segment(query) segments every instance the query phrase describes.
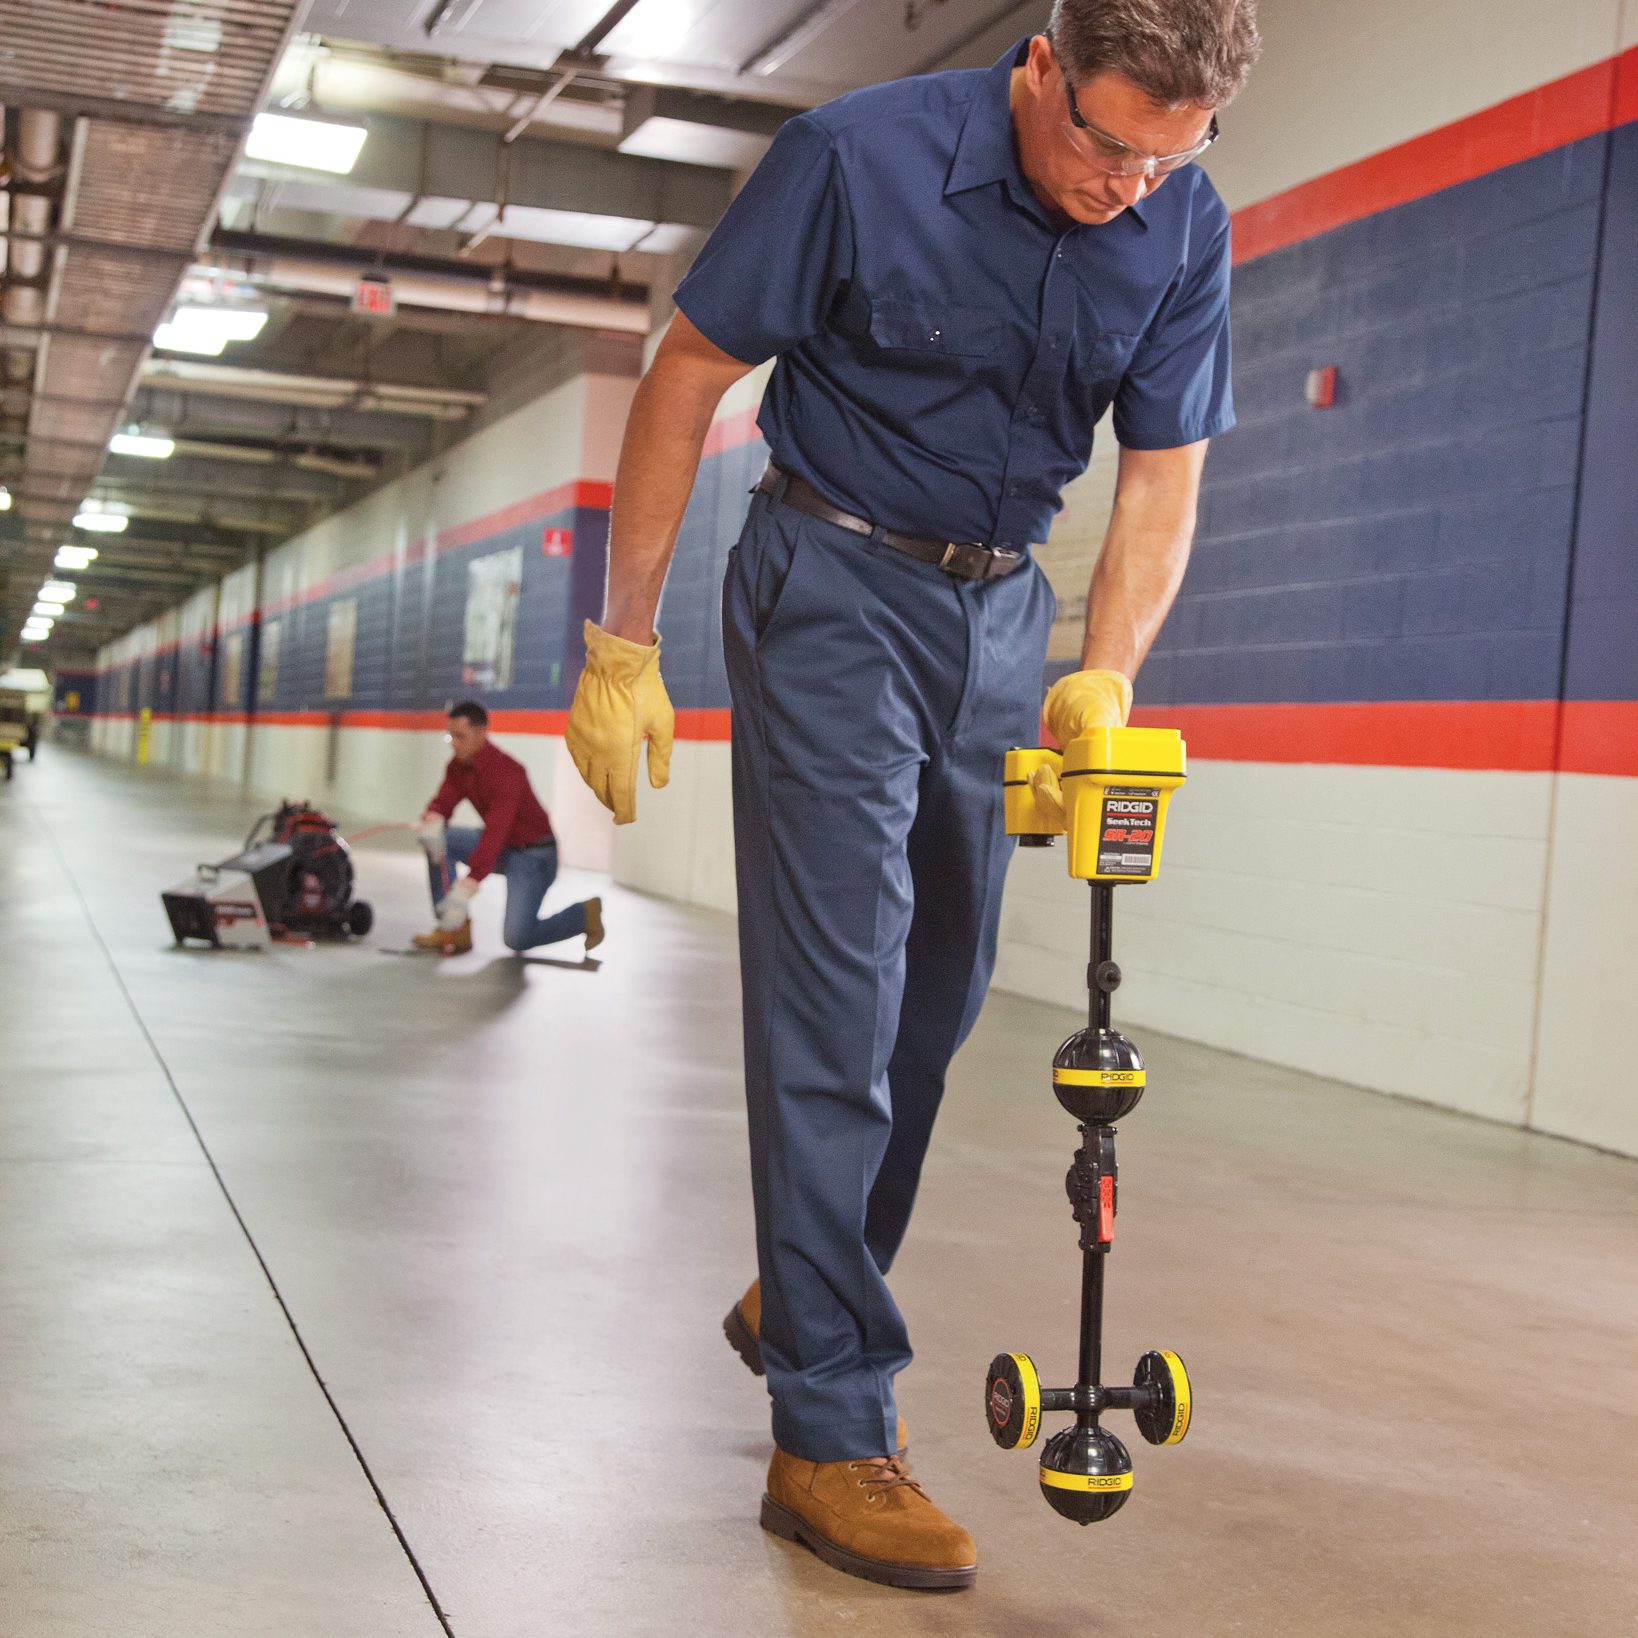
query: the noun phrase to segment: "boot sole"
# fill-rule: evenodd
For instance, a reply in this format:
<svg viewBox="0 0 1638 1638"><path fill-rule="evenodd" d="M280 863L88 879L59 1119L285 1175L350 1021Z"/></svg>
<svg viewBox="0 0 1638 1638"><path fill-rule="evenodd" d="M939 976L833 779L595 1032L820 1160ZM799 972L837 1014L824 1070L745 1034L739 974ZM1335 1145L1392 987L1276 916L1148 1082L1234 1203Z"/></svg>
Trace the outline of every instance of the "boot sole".
<svg viewBox="0 0 1638 1638"><path fill-rule="evenodd" d="M856 1554L828 1540L799 1516L765 1493L761 1506L760 1522L763 1529L780 1538L806 1547L825 1564L859 1578L900 1589L935 1591L964 1589L975 1584L976 1565L953 1568L940 1568L883 1561Z"/></svg>
<svg viewBox="0 0 1638 1638"><path fill-rule="evenodd" d="M745 1320L737 1302L723 1321L723 1332L730 1345L753 1375L760 1377L765 1373L758 1339Z"/></svg>

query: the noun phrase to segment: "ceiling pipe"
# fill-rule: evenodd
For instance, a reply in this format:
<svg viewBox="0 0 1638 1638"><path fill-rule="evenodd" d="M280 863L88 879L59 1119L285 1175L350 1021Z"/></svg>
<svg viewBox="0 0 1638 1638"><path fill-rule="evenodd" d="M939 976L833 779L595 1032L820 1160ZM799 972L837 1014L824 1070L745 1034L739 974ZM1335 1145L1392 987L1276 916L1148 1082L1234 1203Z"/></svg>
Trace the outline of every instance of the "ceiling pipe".
<svg viewBox="0 0 1638 1638"><path fill-rule="evenodd" d="M393 268L391 259L346 261L253 252L225 259L206 257L200 265L232 271L270 289L351 298L361 277L387 275L398 303L447 311L503 316L562 326L646 335L652 326L648 307L626 299L510 283L495 288L487 270L477 269L470 276Z"/></svg>
<svg viewBox="0 0 1638 1638"><path fill-rule="evenodd" d="M144 385L167 386L183 390L194 387L219 395L315 407L370 409L440 420L460 420L486 400L482 392L417 387L344 378L298 375L179 359L150 357L140 375Z"/></svg>
<svg viewBox="0 0 1638 1638"><path fill-rule="evenodd" d="M43 281L49 254L44 240L51 228L52 200L45 190L59 172L60 116L35 109L11 110L16 130L16 158L12 176L10 226L20 236L11 244L6 288L0 300L0 317L9 325L37 327L43 323L46 310L46 292ZM32 350L20 347L6 350L3 371L6 382L19 386L31 379L36 365Z"/></svg>

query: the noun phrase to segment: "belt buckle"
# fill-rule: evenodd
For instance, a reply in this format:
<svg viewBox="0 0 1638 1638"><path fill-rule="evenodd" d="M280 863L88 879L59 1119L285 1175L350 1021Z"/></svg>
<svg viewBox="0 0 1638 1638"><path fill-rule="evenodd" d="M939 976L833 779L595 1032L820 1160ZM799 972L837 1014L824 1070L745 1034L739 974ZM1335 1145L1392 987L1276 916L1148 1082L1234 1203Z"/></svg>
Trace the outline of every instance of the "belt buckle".
<svg viewBox="0 0 1638 1638"><path fill-rule="evenodd" d="M964 578L980 580L989 578L988 563L975 574L964 568L957 566L961 553L977 552L987 559L994 558L993 550L978 542L949 542L946 546L938 565L941 569Z"/></svg>

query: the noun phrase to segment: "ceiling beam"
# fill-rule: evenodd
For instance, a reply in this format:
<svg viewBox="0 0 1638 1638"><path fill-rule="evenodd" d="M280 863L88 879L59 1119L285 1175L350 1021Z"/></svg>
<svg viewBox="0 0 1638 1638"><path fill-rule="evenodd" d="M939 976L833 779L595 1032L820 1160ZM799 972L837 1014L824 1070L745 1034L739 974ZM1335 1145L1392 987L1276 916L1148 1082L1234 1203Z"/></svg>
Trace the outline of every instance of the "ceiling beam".
<svg viewBox="0 0 1638 1638"><path fill-rule="evenodd" d="M249 162L240 174L278 181L282 198L293 204L320 200L317 208L332 209L339 195L358 194L356 214L397 219L424 202L481 202L665 224L708 231L720 220L732 197L732 177L721 169L663 161L530 135L508 145L501 134L393 115L370 113L351 116L370 131L353 169L347 176L315 178L312 173Z"/></svg>

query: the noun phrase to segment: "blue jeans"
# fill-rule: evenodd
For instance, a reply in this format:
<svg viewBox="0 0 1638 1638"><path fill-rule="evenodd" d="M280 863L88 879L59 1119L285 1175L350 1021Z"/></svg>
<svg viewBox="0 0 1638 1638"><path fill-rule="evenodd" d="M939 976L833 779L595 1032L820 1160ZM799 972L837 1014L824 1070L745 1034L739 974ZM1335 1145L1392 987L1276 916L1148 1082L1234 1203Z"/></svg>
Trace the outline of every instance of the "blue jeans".
<svg viewBox="0 0 1638 1638"><path fill-rule="evenodd" d="M727 570L723 607L724 646L732 695L733 790L751 1157L762 1293L761 1340L778 1446L816 1463L885 1454L896 1447L895 1375L912 1358L905 1323L884 1279L907 1227L948 1064L976 1020L993 967L1004 876L1014 848L1002 821L1002 771L1007 748L1037 743L1046 643L1056 604L1033 562L998 581L971 583L758 495Z"/></svg>
<svg viewBox="0 0 1638 1638"><path fill-rule="evenodd" d="M556 876L558 855L555 840L522 849L504 849L499 855L494 874L505 877L507 892L503 937L508 947L516 953L583 935L586 929L585 904L576 903L550 917L540 918L539 909ZM434 909L440 905L448 886L455 881L455 865L468 863L481 840L482 830L471 827L449 827L446 833L445 860L430 863L429 876Z"/></svg>

